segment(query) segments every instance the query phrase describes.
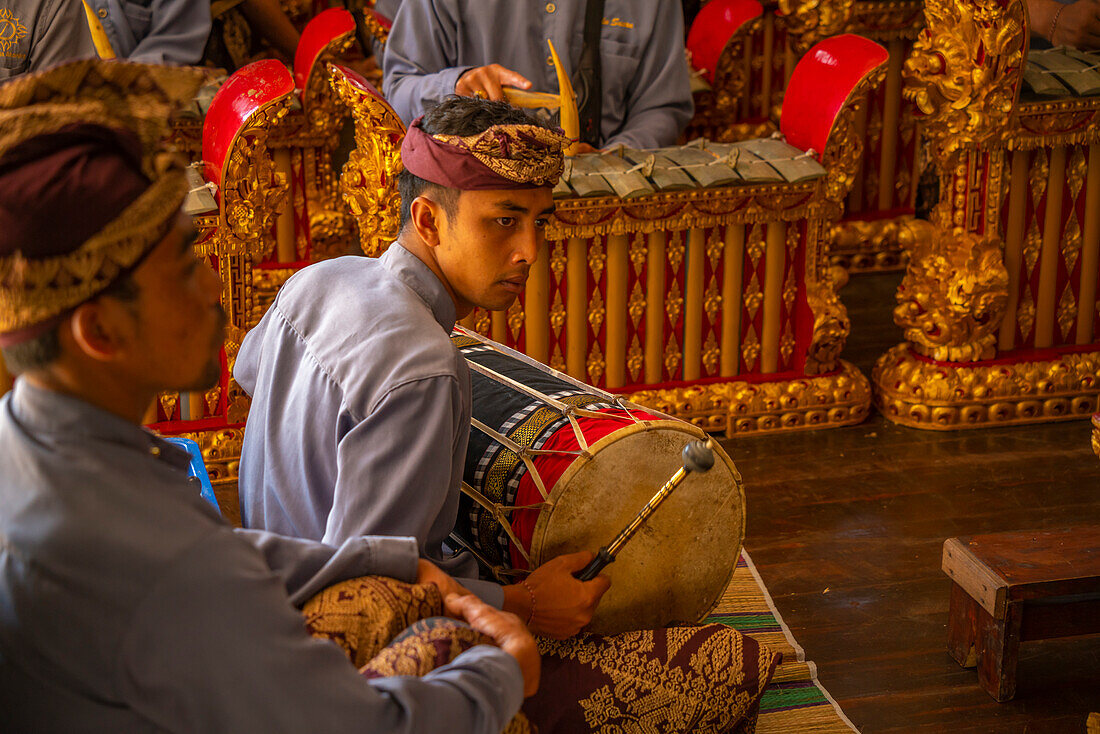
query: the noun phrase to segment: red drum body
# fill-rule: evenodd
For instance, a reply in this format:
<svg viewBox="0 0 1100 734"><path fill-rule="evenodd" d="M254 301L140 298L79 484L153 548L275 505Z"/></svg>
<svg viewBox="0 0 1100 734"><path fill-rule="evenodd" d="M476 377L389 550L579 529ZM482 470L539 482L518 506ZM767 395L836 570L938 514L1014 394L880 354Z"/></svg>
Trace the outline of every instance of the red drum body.
<svg viewBox="0 0 1100 734"><path fill-rule="evenodd" d="M473 421L464 476L464 496L455 533L457 541L471 550L500 580L511 580L562 553L597 549L611 542L681 465L681 450L689 441L706 437L700 429L587 386L476 334L460 331L451 337L469 362L473 392ZM729 457L717 447L715 468L704 474L691 474L658 509L604 572L613 580L589 629L601 634L660 627L671 622L701 620L713 607L731 579L743 536L745 513L741 478Z"/></svg>

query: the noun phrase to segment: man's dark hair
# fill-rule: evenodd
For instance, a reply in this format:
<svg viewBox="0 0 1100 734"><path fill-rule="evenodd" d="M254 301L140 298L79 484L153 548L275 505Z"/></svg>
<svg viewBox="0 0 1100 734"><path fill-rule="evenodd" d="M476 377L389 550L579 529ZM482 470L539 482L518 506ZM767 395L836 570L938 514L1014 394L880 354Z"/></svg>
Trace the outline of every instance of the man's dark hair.
<svg viewBox="0 0 1100 734"><path fill-rule="evenodd" d="M0 352L3 358L7 371L13 375L45 368L58 359L60 355L59 325L30 340L4 348ZM95 298L110 296L125 302L133 302L138 298L139 288L133 279L131 270L118 278Z"/></svg>
<svg viewBox="0 0 1100 734"><path fill-rule="evenodd" d="M503 101L493 101L453 95L426 111L421 126L424 132L433 135L446 135L467 136L476 135L495 125L516 124L534 125L551 130L556 129L553 125ZM427 192L444 210L449 217L454 217L460 190L448 188L426 181L404 169L398 176L398 187L401 200L400 219L400 231L411 221L411 202Z"/></svg>

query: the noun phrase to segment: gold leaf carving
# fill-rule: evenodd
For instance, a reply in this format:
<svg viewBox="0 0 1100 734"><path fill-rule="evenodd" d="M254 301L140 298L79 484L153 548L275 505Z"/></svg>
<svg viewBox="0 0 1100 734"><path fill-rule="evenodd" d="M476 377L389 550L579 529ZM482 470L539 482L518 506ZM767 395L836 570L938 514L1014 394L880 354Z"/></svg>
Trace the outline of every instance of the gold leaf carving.
<svg viewBox="0 0 1100 734"><path fill-rule="evenodd" d="M520 332L524 324L525 318L524 310L518 297L507 310L507 323L513 340L518 341Z"/></svg>
<svg viewBox="0 0 1100 734"><path fill-rule="evenodd" d="M566 319L566 309L564 305L560 291L555 291L554 300L550 309L549 320L555 337L560 337L561 331Z"/></svg>
<svg viewBox="0 0 1100 734"><path fill-rule="evenodd" d="M703 345L702 362L706 376L712 376L716 374L720 355L720 350L712 330Z"/></svg>
<svg viewBox="0 0 1100 734"><path fill-rule="evenodd" d="M760 343L756 334L755 327L750 324L742 346L742 357L745 363L746 368L750 373L756 369L756 362L760 352Z"/></svg>
<svg viewBox="0 0 1100 734"><path fill-rule="evenodd" d="M644 362L644 353L641 347L637 334L636 333L629 348L627 354L627 368L631 381L636 383L639 379Z"/></svg>
<svg viewBox="0 0 1100 734"><path fill-rule="evenodd" d="M636 281L632 290L630 298L628 302L628 312L635 328L639 327L640 321L645 311L647 302L645 294L641 286L640 281Z"/></svg>
<svg viewBox="0 0 1100 734"><path fill-rule="evenodd" d="M589 352L587 363L587 371L589 379L593 385L599 385L606 369L606 364L598 342L595 342Z"/></svg>
<svg viewBox="0 0 1100 734"><path fill-rule="evenodd" d="M595 238L589 243L588 258L589 268L592 274L593 282L598 284L601 279L603 270L606 263L606 256L601 238Z"/></svg>
<svg viewBox="0 0 1100 734"><path fill-rule="evenodd" d="M565 252L565 247L563 241L556 241L553 246L553 250L550 260L550 267L555 277L555 281L560 281L565 271L567 260Z"/></svg>
<svg viewBox="0 0 1100 734"><path fill-rule="evenodd" d="M1073 293L1072 287L1067 286L1064 290L1059 302L1057 313L1057 319L1063 340L1068 340L1070 333L1075 325L1078 310L1076 300Z"/></svg>
<svg viewBox="0 0 1100 734"><path fill-rule="evenodd" d="M160 393L159 400L160 406L164 413L166 420L172 420L174 415L179 398L179 393Z"/></svg>
<svg viewBox="0 0 1100 734"><path fill-rule="evenodd" d="M592 328L594 334L598 335L606 316L606 308L599 290L595 290L592 295L588 305L588 320Z"/></svg>
<svg viewBox="0 0 1100 734"><path fill-rule="evenodd" d="M635 233L630 242L629 256L636 276L640 276L644 269L648 255L648 245L646 235L639 233Z"/></svg>
<svg viewBox="0 0 1100 734"><path fill-rule="evenodd" d="M681 351L676 339L675 335L670 335L666 344L666 348L664 354L664 364L670 379L678 379L679 374L678 369L682 358Z"/></svg>
<svg viewBox="0 0 1100 734"><path fill-rule="evenodd" d="M675 325L679 319L681 314L684 302L679 285L678 281L673 281L669 288L665 303L666 312L671 324Z"/></svg>
<svg viewBox="0 0 1100 734"><path fill-rule="evenodd" d="M1008 274L1002 259L1002 244L996 236L982 237L959 228L951 231L943 230L923 221L913 221L908 228L910 260L902 285L897 292L898 305L894 312L895 323L902 327L915 350L934 359L961 362L992 358L995 353L997 335L1007 302Z"/></svg>

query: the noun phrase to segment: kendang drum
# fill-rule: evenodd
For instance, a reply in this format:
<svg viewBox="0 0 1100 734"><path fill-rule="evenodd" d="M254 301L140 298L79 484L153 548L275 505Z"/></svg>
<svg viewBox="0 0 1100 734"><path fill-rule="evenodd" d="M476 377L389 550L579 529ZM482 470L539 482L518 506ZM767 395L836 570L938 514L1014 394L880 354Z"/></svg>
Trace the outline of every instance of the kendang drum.
<svg viewBox="0 0 1100 734"><path fill-rule="evenodd" d="M682 464L681 451L690 441L707 438L703 430L584 384L475 333L457 328L451 338L469 363L473 396L472 426L464 474L464 493L453 541L475 553L484 569L509 582L559 555L582 550L596 551L617 536ZM671 622L698 622L713 608L732 577L744 533L745 511L741 477L728 455L715 446L715 466L704 474L690 473L625 546L604 572L613 580L588 630L602 634L661 627Z"/></svg>

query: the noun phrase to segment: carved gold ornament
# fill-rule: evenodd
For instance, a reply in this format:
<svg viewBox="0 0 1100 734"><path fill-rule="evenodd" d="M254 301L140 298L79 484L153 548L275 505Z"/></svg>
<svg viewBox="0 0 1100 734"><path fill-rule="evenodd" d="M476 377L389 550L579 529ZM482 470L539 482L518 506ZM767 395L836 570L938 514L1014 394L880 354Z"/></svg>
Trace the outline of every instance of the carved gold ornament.
<svg viewBox="0 0 1100 734"><path fill-rule="evenodd" d="M920 34L904 67L904 96L915 103L921 113L929 117L926 133L937 142L941 156L946 156L963 146L982 144L997 138L1005 132L1017 97L1022 76L1026 40L1023 0L972 0L965 2L950 0L929 0L925 6L926 27Z"/></svg>
<svg viewBox="0 0 1100 734"><path fill-rule="evenodd" d="M339 66L329 65L331 83L335 92L351 111L354 120L356 145L340 175L340 189L344 200L358 224L360 244L363 252L370 256L379 256L397 236L400 216L400 198L396 184L397 176L403 168L400 157L400 145L406 129L390 106L379 97L351 82Z"/></svg>
<svg viewBox="0 0 1100 734"><path fill-rule="evenodd" d="M788 42L796 54L803 55L817 42L844 32L850 23L855 3L854 0L778 0L779 13L785 17L785 23L788 35Z"/></svg>
<svg viewBox="0 0 1100 734"><path fill-rule="evenodd" d="M910 259L905 278L898 290L894 319L916 351L933 359L954 362L968 362L994 358L996 351L996 341L1008 298L1008 273L1003 263L1002 244L996 236L983 237L960 229L944 230L922 221L913 221L903 232L903 238L909 245Z"/></svg>
<svg viewBox="0 0 1100 734"><path fill-rule="evenodd" d="M627 400L679 417L709 432L726 432L727 436L743 433L807 430L860 423L867 417L871 398L870 382L850 363L838 360L838 371L830 374L785 381L753 383L737 381L668 389L639 391L627 395Z"/></svg>
<svg viewBox="0 0 1100 734"><path fill-rule="evenodd" d="M1097 410L1097 399L1100 392L1100 352L1071 353L1054 360L970 366L956 365L949 369L912 353L906 344L899 344L880 358L873 371L878 408L892 421L918 428L941 430L1030 423L1084 418Z"/></svg>

